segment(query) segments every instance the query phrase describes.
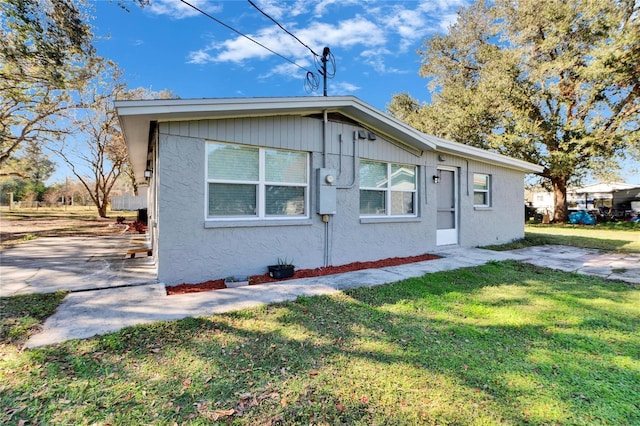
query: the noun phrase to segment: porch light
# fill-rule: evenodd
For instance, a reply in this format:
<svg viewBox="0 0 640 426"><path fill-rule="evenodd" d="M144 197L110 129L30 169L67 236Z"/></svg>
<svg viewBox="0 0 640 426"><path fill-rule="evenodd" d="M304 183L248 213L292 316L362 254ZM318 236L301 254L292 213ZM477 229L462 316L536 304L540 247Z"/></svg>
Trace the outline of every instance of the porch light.
<svg viewBox="0 0 640 426"><path fill-rule="evenodd" d="M440 177L437 175L433 175L433 177L432 178L434 183L437 184L440 182Z"/></svg>

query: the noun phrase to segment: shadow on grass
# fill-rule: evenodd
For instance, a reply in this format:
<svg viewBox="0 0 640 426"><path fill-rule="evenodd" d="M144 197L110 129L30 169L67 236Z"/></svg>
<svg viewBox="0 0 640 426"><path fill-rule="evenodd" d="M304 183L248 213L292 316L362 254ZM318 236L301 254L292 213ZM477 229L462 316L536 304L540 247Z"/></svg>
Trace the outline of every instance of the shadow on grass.
<svg viewBox="0 0 640 426"><path fill-rule="evenodd" d="M630 252L637 252L637 250L624 248L631 242L627 240L595 238L579 236L571 236L544 234L539 234L526 232L524 238L506 244L485 246L482 248L499 251L505 251L543 245L566 245L583 248L589 248L607 251Z"/></svg>
<svg viewBox="0 0 640 426"><path fill-rule="evenodd" d="M110 335L27 352L24 364L15 367L16 378L4 385L2 405L20 408L10 421L26 417L42 423L82 421L118 424L191 422L199 424L217 421L245 424L345 423L349 424L510 423L586 423L631 424L640 422L638 393L640 378L637 356L639 320L632 302L637 290L625 285L508 262L435 274L380 287L355 289L334 296L302 297L293 302L205 318L196 318L132 328ZM20 400L20 395L34 395L30 400Z"/></svg>

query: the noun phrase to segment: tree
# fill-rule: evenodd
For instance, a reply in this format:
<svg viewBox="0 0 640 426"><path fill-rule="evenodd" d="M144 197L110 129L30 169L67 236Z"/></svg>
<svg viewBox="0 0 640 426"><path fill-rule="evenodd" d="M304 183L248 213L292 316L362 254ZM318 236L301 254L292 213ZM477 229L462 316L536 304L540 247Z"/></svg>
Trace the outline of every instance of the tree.
<svg viewBox="0 0 640 426"><path fill-rule="evenodd" d="M36 201L43 201L43 197L47 189L45 185L46 180L50 178L55 170L55 163L43 152L42 145L36 141L29 140L21 150L22 154L18 161L23 164L19 168L24 172L27 185L27 189L36 194Z"/></svg>
<svg viewBox="0 0 640 426"><path fill-rule="evenodd" d="M55 170L55 163L43 152L42 145L36 141L29 140L16 155L11 158L5 165L5 169L10 171L4 174L4 181L14 194L16 199L20 199L24 193L28 192L33 194L34 201L42 201L44 195L47 190L45 183L51 176Z"/></svg>
<svg viewBox="0 0 640 426"><path fill-rule="evenodd" d="M128 99L177 98L174 94L167 90L155 92L142 88L127 90L122 80L121 72L112 61L101 60L94 77L78 95L80 108L68 113L70 133L62 138L62 143L49 148L54 152L67 164L72 172L86 189L97 209L100 217L107 217L110 195L119 177L129 169L127 150L113 103L117 99Z"/></svg>
<svg viewBox="0 0 640 426"><path fill-rule="evenodd" d="M0 95L0 175L11 176L18 172L6 169L6 164L25 142L32 141L43 143L65 131L56 126L57 119L68 109L75 107L73 93L81 89L90 78L95 52L92 42L93 35L89 23L90 6L83 0L0 0ZM127 1L144 7L150 0L121 0L116 3L125 10Z"/></svg>
<svg viewBox="0 0 640 426"><path fill-rule="evenodd" d="M3 41L0 45L0 168L4 165L23 144L30 141L42 143L51 132L59 132L55 125L56 117L71 105L69 92L81 88L87 78L87 71L83 65L94 56L90 28L85 22L85 14L80 8L84 3L65 0L1 0L0 5L0 37Z"/></svg>
<svg viewBox="0 0 640 426"><path fill-rule="evenodd" d="M640 144L640 10L636 0L550 0L541 2L532 0L497 0L489 4L479 0L459 12L458 19L446 35L436 36L424 42L420 75L430 79L431 105L420 105L407 94L395 95L388 108L392 113L424 131L542 165L545 170L539 175L551 184L555 197L555 221L567 221L566 188L571 179L580 179L588 171L613 167L612 160Z"/></svg>
<svg viewBox="0 0 640 426"><path fill-rule="evenodd" d="M117 115L111 102L126 90L121 80L121 75L114 63L102 60L94 77L78 95L79 102L84 108L75 110L68 118L72 134L61 137L61 144L49 148L54 152L66 163L72 172L87 190L101 217L106 217L109 203L109 196L113 186L128 162L126 146L120 130Z"/></svg>

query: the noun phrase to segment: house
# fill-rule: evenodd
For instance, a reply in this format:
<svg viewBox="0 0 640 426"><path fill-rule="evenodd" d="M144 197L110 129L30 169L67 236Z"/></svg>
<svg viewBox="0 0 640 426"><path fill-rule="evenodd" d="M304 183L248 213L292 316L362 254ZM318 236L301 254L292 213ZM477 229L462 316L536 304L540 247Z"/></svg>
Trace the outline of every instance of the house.
<svg viewBox="0 0 640 426"><path fill-rule="evenodd" d="M148 221L160 280L168 285L199 282L231 276L262 274L280 258L293 259L296 267L302 269L424 254L443 246L478 246L506 242L523 237L524 174L542 171L540 166L461 144L429 136L351 96L337 97L314 97L119 101L115 103L136 178L149 184Z"/></svg>
<svg viewBox="0 0 640 426"><path fill-rule="evenodd" d="M627 218L640 211L640 186L626 183L598 183L594 184L567 188L567 203L570 210L586 210L599 213L605 211L609 213L607 217ZM540 213L553 215L554 206L553 193L539 187L525 192L525 199Z"/></svg>

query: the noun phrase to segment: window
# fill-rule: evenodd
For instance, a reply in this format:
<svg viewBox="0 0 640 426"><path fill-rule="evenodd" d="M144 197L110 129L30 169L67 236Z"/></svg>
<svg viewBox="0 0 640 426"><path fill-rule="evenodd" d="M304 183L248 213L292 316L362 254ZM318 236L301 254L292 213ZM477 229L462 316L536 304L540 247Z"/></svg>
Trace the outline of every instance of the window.
<svg viewBox="0 0 640 426"><path fill-rule="evenodd" d="M416 216L416 166L377 162L361 159L359 172L360 182L360 216Z"/></svg>
<svg viewBox="0 0 640 426"><path fill-rule="evenodd" d="M245 219L298 218L308 216L308 153L297 152L228 144L210 141L207 145L207 218L221 218Z"/></svg>
<svg viewBox="0 0 640 426"><path fill-rule="evenodd" d="M480 174L474 173L473 177L474 189L474 207L488 207L491 205L490 192L490 184L491 182L490 175L486 174Z"/></svg>

